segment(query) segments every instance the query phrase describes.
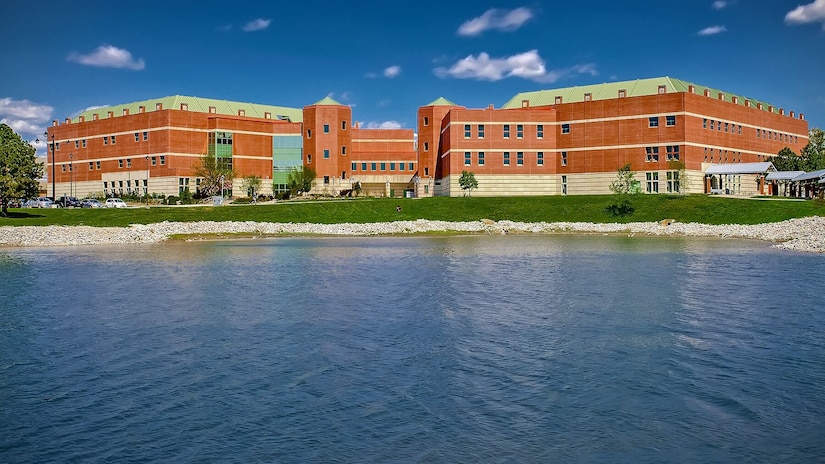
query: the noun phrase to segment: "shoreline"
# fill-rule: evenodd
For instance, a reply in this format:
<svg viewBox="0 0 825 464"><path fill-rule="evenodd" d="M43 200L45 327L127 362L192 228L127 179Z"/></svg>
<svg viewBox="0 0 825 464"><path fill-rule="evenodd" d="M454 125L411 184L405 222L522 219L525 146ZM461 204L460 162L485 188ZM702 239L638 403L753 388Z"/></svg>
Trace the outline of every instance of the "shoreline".
<svg viewBox="0 0 825 464"><path fill-rule="evenodd" d="M48 226L0 226L0 247L50 247L104 244L161 243L175 236L212 236L216 239L221 239L220 235L277 236L299 235L316 236L352 236L407 235L435 232L486 234L618 234L660 236L684 236L753 239L771 242L778 248L804 252L825 253L825 217L813 216L787 220L782 222L751 225L714 225L672 222L592 223L573 222L535 223L483 220L464 222L435 221L425 220L366 223L315 224L311 223L227 222L202 221L198 222L165 222L149 224L134 224L128 227Z"/></svg>

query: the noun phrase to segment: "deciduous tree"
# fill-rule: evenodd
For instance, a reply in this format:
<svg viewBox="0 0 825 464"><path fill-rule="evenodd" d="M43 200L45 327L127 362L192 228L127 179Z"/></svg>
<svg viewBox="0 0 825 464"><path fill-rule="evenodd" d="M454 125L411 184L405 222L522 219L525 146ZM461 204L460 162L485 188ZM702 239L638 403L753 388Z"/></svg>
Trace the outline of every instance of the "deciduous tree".
<svg viewBox="0 0 825 464"><path fill-rule="evenodd" d="M0 213L3 217L7 216L8 205L11 200L28 199L36 197L39 190L39 180L43 173L43 164L36 162L35 149L6 124L0 124Z"/></svg>
<svg viewBox="0 0 825 464"><path fill-rule="evenodd" d="M315 170L307 166L300 166L290 171L287 177L287 184L291 194L293 196L300 193L307 193L311 191L315 182L316 172Z"/></svg>
<svg viewBox="0 0 825 464"><path fill-rule="evenodd" d="M478 182L475 177L474 172L464 171L463 170L459 179L459 184L462 190L467 191L467 196L471 196L471 191L478 187Z"/></svg>
<svg viewBox="0 0 825 464"><path fill-rule="evenodd" d="M195 175L201 178L199 189L203 196L213 196L221 193L222 190L231 190L232 186L232 181L235 175L230 163L218 159L217 157L207 154L202 157L199 164L195 168Z"/></svg>

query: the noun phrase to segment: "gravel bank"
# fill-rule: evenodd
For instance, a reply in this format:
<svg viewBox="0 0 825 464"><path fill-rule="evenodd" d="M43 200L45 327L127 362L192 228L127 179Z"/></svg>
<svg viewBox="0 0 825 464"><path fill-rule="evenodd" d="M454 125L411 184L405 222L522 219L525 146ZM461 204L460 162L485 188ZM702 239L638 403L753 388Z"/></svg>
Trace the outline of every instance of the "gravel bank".
<svg viewBox="0 0 825 464"><path fill-rule="evenodd" d="M780 222L754 225L710 225L695 223L651 223L605 224L564 222L548 223L529 223L485 220L468 222L455 222L420 220L362 224L263 223L259 222L166 222L126 227L40 226L0 227L0 246L27 247L69 246L102 244L155 243L167 240L170 235L229 234L256 234L265 235L298 234L339 235L355 236L397 234L410 234L434 231L444 231L498 234L511 233L552 234L558 233L579 234L603 234L610 233L679 236L690 236L757 239L773 242L780 248L808 252L825 253L825 217L808 217Z"/></svg>

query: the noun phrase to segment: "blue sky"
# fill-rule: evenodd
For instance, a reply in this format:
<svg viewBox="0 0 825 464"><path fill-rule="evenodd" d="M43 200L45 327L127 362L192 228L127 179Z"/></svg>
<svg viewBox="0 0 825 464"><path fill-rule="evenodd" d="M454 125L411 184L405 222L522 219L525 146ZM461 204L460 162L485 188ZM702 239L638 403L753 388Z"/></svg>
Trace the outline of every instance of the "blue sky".
<svg viewBox="0 0 825 464"><path fill-rule="evenodd" d="M415 127L416 109L441 96L467 107L501 106L517 92L667 75L760 100L806 115L811 127L825 127L825 0L789 0L577 1L521 1L473 2L457 0L377 1L165 1L147 0L142 2L5 0L0 6L0 17L7 18L1 31L0 118L31 141L54 119L62 120L87 108L179 94L296 107L307 105L328 96L353 107L353 118L368 127Z"/></svg>

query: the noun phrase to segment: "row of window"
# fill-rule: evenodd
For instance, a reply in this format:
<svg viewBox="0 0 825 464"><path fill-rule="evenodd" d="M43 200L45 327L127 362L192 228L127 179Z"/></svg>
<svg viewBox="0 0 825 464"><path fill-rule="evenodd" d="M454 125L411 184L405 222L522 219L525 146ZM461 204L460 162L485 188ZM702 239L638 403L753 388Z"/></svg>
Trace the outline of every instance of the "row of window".
<svg viewBox="0 0 825 464"><path fill-rule="evenodd" d="M798 144L798 137L794 135L780 133L773 131L769 131L756 128L756 134L757 138L761 138L769 140Z"/></svg>
<svg viewBox="0 0 825 464"><path fill-rule="evenodd" d="M676 145L677 146L666 146L666 161L680 161L680 146ZM660 147L646 147L646 162L657 162L660 160L659 155L659 151Z"/></svg>
<svg viewBox="0 0 825 464"><path fill-rule="evenodd" d="M668 193L678 193L680 188L679 171L666 171L666 188ZM659 193L659 172L645 172L646 188L646 193Z"/></svg>
<svg viewBox="0 0 825 464"><path fill-rule="evenodd" d="M406 170L413 171L415 170L414 163L394 162L379 162L381 163L373 162L351 162L351 171L357 171L359 167L361 172L374 171L387 171L387 167L389 166L389 171L396 171L396 165L399 171L405 171L405 166L409 166Z"/></svg>
<svg viewBox="0 0 825 464"><path fill-rule="evenodd" d="M712 119L703 118L703 129L722 131L724 126L724 132L729 133L740 135L742 134L742 126L737 124L726 122L721 121L717 121Z"/></svg>
<svg viewBox="0 0 825 464"><path fill-rule="evenodd" d="M485 138L485 124L478 124L476 127L477 138L481 139ZM520 139L524 138L524 124L516 124L516 138ZM509 139L511 134L511 124L503 124L503 139ZM539 124L535 126L536 128L536 139L543 139L544 131L544 124ZM472 137L472 124L464 124L464 138L468 139Z"/></svg>
<svg viewBox="0 0 825 464"><path fill-rule="evenodd" d="M323 127L323 133L328 134L330 131L330 125L328 124L324 124ZM346 130L347 128L347 121L342 119L341 124L341 130ZM307 135L307 139L311 139L312 137L312 129L307 129L306 133Z"/></svg>
<svg viewBox="0 0 825 464"><path fill-rule="evenodd" d="M158 160L160 165L166 165L165 155L158 156L150 156L151 167L158 165ZM125 164L127 168L132 168L132 158L127 158ZM119 158L118 163L118 167L123 169L124 165L124 160ZM98 170L99 168L99 161L98 163Z"/></svg>
<svg viewBox="0 0 825 464"><path fill-rule="evenodd" d="M708 162L713 163L718 161L719 163L738 162L742 162L742 156L741 151L727 150L704 147L704 162Z"/></svg>
<svg viewBox="0 0 825 464"><path fill-rule="evenodd" d="M667 115L665 117L666 127L672 127L676 125L676 115ZM649 128L658 128L660 124L659 121L660 118L657 116L649 117Z"/></svg>
<svg viewBox="0 0 825 464"><path fill-rule="evenodd" d="M485 152L476 152L476 164L479 166L485 166ZM524 152L516 152L516 166L523 166L525 159ZM503 152L502 159L503 165L507 166L511 165L511 152ZM544 152L536 152L536 156L535 161L537 166L544 166ZM464 166L472 166L472 152L464 152Z"/></svg>
<svg viewBox="0 0 825 464"><path fill-rule="evenodd" d="M141 141L141 136L143 141L148 141L148 131L141 132L134 132L135 142ZM103 145L116 144L117 139L115 134L111 136L102 136ZM87 139L81 139L79 140L75 140L74 143L76 149L83 148L87 148ZM55 142L53 145L53 149L56 151L60 151L60 142Z"/></svg>
<svg viewBox="0 0 825 464"><path fill-rule="evenodd" d="M703 118L703 128L711 130L721 131L738 135L742 135L742 126L737 124L722 121L718 121L711 119ZM797 144L798 142L798 136L773 131L769 131L764 129L756 128L755 131L756 137L764 139Z"/></svg>

